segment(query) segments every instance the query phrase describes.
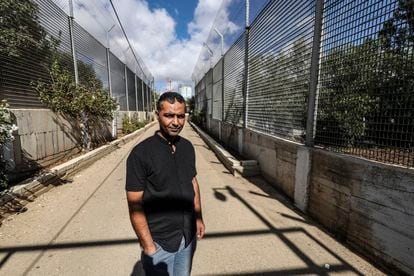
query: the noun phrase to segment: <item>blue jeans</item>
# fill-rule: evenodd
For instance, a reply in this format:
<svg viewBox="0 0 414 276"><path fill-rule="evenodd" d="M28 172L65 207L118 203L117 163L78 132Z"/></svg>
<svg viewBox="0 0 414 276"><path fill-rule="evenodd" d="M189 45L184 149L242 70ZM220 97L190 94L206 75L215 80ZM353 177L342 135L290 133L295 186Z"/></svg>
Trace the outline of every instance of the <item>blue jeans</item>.
<svg viewBox="0 0 414 276"><path fill-rule="evenodd" d="M184 237L183 237L179 248L177 252L172 253L164 250L159 244L155 243L157 249L155 253L151 255L147 255L142 252L141 256L141 260L143 267L146 276L189 276L191 272L192 261L196 246L196 238L185 248L185 241Z"/></svg>

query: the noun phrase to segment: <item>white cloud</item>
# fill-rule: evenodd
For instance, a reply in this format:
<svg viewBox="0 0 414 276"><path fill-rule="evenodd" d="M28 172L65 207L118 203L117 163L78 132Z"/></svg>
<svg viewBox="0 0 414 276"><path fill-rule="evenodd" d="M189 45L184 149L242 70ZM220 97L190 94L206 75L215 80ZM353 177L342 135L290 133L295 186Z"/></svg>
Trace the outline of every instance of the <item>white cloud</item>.
<svg viewBox="0 0 414 276"><path fill-rule="evenodd" d="M201 51L203 42L207 39L218 10L221 5L221 1L215 0L199 0L192 21L188 23L189 39L178 39L176 32L176 23L172 15L164 8L150 8L146 0L118 0L113 2L130 41L137 53L142 59L157 82L158 88L162 90L169 87L167 80L172 79L173 89L177 89L179 83L190 84L192 72ZM106 33L116 21L107 0L100 0L82 1L75 1L75 18L82 26L87 26L87 30L96 36L106 47ZM127 52L128 46L119 28L115 27L110 33L111 37L111 48L118 56ZM235 31L236 27L229 24L220 24L227 27L229 32ZM227 15L225 15L219 20L223 22L227 20ZM128 58L119 57L128 64ZM232 0L223 0L228 3Z"/></svg>
<svg viewBox="0 0 414 276"><path fill-rule="evenodd" d="M169 86L167 82L168 78L172 80L173 88L176 89L179 83L191 83L191 75L202 46L203 41L207 38L209 32L217 11L220 6L220 1L214 0L200 0L196 8L193 21L188 24L190 39L181 39L177 38L175 27L176 23L172 15L162 8L150 9L146 1L128 0L119 0L114 3L131 42L148 67L158 83L158 88L163 89Z"/></svg>

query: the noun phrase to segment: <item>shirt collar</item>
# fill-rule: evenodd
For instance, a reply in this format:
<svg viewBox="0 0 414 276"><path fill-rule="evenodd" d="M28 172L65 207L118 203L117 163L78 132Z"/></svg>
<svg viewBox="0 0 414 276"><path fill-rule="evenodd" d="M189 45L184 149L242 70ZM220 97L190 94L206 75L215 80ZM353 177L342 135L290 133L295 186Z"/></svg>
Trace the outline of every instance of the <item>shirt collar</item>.
<svg viewBox="0 0 414 276"><path fill-rule="evenodd" d="M163 144L171 146L172 144L176 145L178 144L180 140L180 136L178 136L172 141L170 141L166 139L159 134L159 130L157 130L154 134L154 136L158 137L158 140L162 142Z"/></svg>

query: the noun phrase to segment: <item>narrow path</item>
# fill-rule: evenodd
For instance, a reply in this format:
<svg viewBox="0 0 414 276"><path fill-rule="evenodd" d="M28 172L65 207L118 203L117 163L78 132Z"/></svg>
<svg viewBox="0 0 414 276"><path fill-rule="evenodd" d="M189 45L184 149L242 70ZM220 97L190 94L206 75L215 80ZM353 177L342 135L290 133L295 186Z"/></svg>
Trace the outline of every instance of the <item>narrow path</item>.
<svg viewBox="0 0 414 276"><path fill-rule="evenodd" d="M201 188L203 212L207 230L206 238L199 243L194 262L193 275L296 275L300 274L329 275L339 274L348 275L381 275L382 273L324 233L305 217L289 208L291 204L260 178L243 179L233 177L217 159L213 153L190 127L186 126L182 134L193 142L196 150L198 177ZM139 271L139 247L129 222L124 190L125 170L125 159L131 149L136 143L153 134L157 126L146 131L143 135L74 176L73 182L60 186L41 196L27 206L27 212L10 217L0 228L0 275L130 275L134 271Z"/></svg>

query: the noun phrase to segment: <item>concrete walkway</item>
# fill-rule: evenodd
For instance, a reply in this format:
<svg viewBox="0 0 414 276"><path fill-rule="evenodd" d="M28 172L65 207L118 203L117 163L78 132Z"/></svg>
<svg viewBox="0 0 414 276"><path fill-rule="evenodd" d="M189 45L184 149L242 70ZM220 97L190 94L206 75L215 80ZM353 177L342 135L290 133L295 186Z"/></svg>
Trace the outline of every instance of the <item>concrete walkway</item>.
<svg viewBox="0 0 414 276"><path fill-rule="evenodd" d="M233 177L217 159L213 153L193 130L187 125L182 134L193 142L196 150L198 178L201 187L202 203L207 235L198 245L193 268L193 275L366 275L382 275L384 274L333 239L305 217L291 208L291 204L260 178L241 179ZM74 176L72 182L56 187L27 205L27 212L9 217L0 228L0 275L130 275L134 273L140 276L139 247L129 221L124 189L125 171L125 160L128 153L136 143L153 134L157 127L152 127L140 137L120 148Z"/></svg>

